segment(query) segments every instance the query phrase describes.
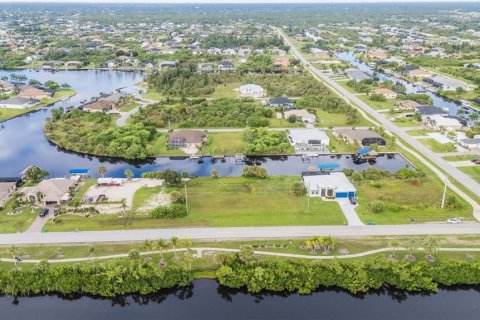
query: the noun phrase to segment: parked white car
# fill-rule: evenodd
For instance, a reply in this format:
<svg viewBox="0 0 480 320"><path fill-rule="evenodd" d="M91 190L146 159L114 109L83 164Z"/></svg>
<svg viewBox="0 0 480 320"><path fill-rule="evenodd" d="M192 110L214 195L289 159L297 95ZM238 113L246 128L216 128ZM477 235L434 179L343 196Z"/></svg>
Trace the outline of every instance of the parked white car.
<svg viewBox="0 0 480 320"><path fill-rule="evenodd" d="M449 218L447 221L447 223L452 224L459 224L463 222L458 218Z"/></svg>

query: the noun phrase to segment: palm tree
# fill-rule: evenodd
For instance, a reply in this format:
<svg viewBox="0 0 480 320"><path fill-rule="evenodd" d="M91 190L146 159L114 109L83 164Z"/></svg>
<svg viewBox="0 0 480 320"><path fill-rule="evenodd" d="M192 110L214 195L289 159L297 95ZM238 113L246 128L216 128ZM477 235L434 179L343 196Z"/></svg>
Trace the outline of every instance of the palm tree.
<svg viewBox="0 0 480 320"><path fill-rule="evenodd" d="M331 236L323 237L322 236L321 241L324 252L324 254L328 254L330 251L334 249L336 241L335 238L330 235Z"/></svg>
<svg viewBox="0 0 480 320"><path fill-rule="evenodd" d="M107 168L104 166L100 166L100 168L99 166L97 170L98 174L100 174L103 178L104 176L107 172Z"/></svg>
<svg viewBox="0 0 480 320"><path fill-rule="evenodd" d="M188 238L184 238L182 241L183 244L186 248L185 256L188 264L188 268L190 271L191 267L191 259L192 257L190 249L192 244L192 240Z"/></svg>
<svg viewBox="0 0 480 320"><path fill-rule="evenodd" d="M168 243L164 240L162 239L158 239L156 243L156 249L160 251L160 259L159 263L164 264L164 253L163 251L168 247Z"/></svg>
<svg viewBox="0 0 480 320"><path fill-rule="evenodd" d="M134 175L135 174L131 171L133 170L127 169L124 172L124 174L128 180L131 180Z"/></svg>
<svg viewBox="0 0 480 320"><path fill-rule="evenodd" d="M437 237L433 236L430 236L426 238L424 242L424 249L427 254L427 255L431 256L435 254L436 254L439 244L439 240Z"/></svg>
<svg viewBox="0 0 480 320"><path fill-rule="evenodd" d="M406 245L406 246L408 250L410 255L413 255L417 250L417 244L418 244L416 239L414 238L410 238L412 239L409 239Z"/></svg>
<svg viewBox="0 0 480 320"><path fill-rule="evenodd" d="M153 246L154 248L153 242L150 240L146 239L143 244L142 247L145 251L149 252L153 251ZM147 254L147 258L150 259L151 257L151 255L149 254Z"/></svg>
<svg viewBox="0 0 480 320"><path fill-rule="evenodd" d="M400 244L397 240L392 240L390 243L391 248L392 246L392 256L396 256L395 253L395 251L399 248Z"/></svg>
<svg viewBox="0 0 480 320"><path fill-rule="evenodd" d="M19 250L15 245L11 245L8 250L9 254L11 255L13 260L14 260L15 267L16 271L18 269L17 262L17 258L20 254Z"/></svg>
<svg viewBox="0 0 480 320"><path fill-rule="evenodd" d="M178 260L177 253L175 250L179 240L178 237L173 236L170 240L172 247L174 251L174 256L175 260Z"/></svg>

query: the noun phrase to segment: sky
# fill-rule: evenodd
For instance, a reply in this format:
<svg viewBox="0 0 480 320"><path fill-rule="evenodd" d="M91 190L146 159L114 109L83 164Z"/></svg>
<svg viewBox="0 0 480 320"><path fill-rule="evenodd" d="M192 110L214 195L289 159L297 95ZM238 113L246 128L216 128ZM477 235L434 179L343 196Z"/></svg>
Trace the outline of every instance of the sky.
<svg viewBox="0 0 480 320"><path fill-rule="evenodd" d="M456 2L459 0L385 0L314 0L0 0L0 3L31 2L35 3L42 2L78 3L193 3L197 4L206 3L367 3L377 3L388 2L395 3L428 2ZM480 0L463 0L460 2L480 2Z"/></svg>

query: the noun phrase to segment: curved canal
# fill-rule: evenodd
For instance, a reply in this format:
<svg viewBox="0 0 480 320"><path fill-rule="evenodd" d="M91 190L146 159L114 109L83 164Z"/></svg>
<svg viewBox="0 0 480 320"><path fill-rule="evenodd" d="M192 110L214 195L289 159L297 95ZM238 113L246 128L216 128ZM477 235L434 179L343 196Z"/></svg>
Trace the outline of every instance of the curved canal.
<svg viewBox="0 0 480 320"><path fill-rule="evenodd" d="M429 320L457 319L461 320L480 319L480 291L472 289L441 289L437 294L412 294L396 291L382 291L370 293L363 296L353 296L345 292L333 289L316 292L310 295L264 293L260 294L249 294L244 291L230 289L220 286L213 280L195 280L191 286L183 289L167 290L146 296L133 295L111 299L104 299L81 296L75 297L42 296L34 297L0 297L0 308L4 319L46 319L50 320L61 319L114 319L118 320L131 319L260 319L365 319L373 320L396 319L416 319Z"/></svg>
<svg viewBox="0 0 480 320"><path fill-rule="evenodd" d="M24 169L31 165L37 165L51 173L51 177L63 177L73 168L87 168L94 176L98 167L102 165L107 167L109 176L116 177L123 177L125 169L130 168L138 177L142 172L162 170L169 168L196 176L209 176L213 168L223 176L239 176L244 164L235 162L234 158L228 157L223 161L214 161L210 158L205 158L202 163L182 157L164 157L148 159L141 161L125 161L121 159L104 158L79 154L62 150L47 141L43 133L44 120L50 116L50 107L0 124L0 176L16 176ZM110 71L83 70L79 71L58 71L54 73L42 71L36 72L32 70L10 71L1 70L0 77L12 73L25 75L29 79L33 79L43 82L51 80L61 83L67 83L79 93L66 101L59 102L51 108L60 107L79 106L81 102L101 93L109 93L119 88L133 85L141 81L144 77L141 73ZM299 175L311 166L316 166L321 163L339 163L341 168L353 168L357 170L362 170L370 167L368 163L358 164L354 163L349 155L335 157L327 156L313 157L306 163L300 156L267 157L250 158L250 164L265 166L271 175ZM375 166L381 169L395 171L410 164L401 156L397 154L380 156Z"/></svg>

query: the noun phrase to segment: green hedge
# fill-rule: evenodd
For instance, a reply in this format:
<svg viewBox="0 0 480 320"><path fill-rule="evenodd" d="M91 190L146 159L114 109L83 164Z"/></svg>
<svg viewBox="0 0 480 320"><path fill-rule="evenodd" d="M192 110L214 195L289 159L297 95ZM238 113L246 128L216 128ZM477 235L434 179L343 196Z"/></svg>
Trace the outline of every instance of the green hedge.
<svg viewBox="0 0 480 320"><path fill-rule="evenodd" d="M71 265L51 266L40 264L34 268L0 272L0 294L9 295L24 295L53 293L68 294L73 293L90 294L108 297L132 293L149 294L164 288L169 288L177 286L186 286L192 281L192 273L181 266L174 265L166 267L159 267L153 262L142 260L112 260L98 264L88 263Z"/></svg>
<svg viewBox="0 0 480 320"><path fill-rule="evenodd" d="M229 258L217 271L218 281L223 285L233 288L246 287L249 292L258 292L262 290L298 292L302 294L308 294L320 287L339 287L353 293L361 293L384 286L391 286L401 290L414 291L436 291L439 285L480 285L480 262L465 262L450 260L438 262L434 265L424 262L413 263L405 261L388 262L384 259L374 259L363 261L349 261L309 262L286 260L252 260L242 263L233 258Z"/></svg>

